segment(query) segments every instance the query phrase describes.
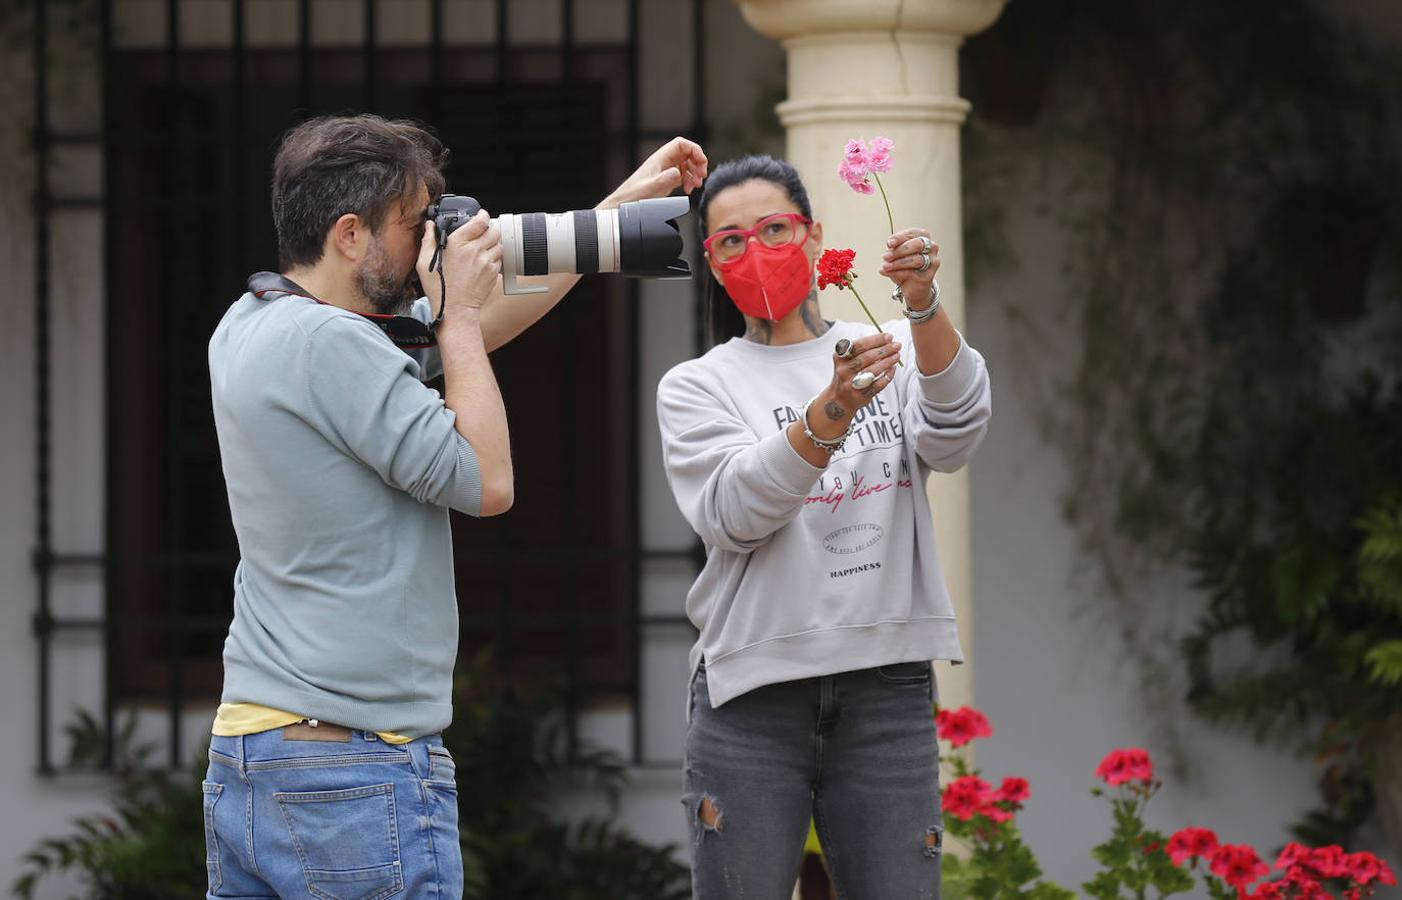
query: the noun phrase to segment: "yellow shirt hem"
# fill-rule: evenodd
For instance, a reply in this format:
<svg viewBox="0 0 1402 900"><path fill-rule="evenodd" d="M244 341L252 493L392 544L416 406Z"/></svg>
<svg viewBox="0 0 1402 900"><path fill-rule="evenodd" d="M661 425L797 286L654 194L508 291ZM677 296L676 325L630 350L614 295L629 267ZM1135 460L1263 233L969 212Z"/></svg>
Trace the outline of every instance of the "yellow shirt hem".
<svg viewBox="0 0 1402 900"><path fill-rule="evenodd" d="M217 710L211 733L216 736L233 737L249 735L287 726L306 720L306 716L292 713L251 703L221 703ZM391 732L374 732L382 741L395 745L411 742L413 738Z"/></svg>

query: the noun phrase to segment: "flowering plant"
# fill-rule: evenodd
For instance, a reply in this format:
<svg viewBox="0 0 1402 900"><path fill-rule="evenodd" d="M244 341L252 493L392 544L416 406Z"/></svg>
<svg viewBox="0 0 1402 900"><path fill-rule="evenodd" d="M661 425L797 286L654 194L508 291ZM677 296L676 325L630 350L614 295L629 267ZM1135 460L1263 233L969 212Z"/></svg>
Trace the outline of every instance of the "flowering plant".
<svg viewBox="0 0 1402 900"><path fill-rule="evenodd" d="M974 740L993 736L992 728L984 714L969 706L953 710L939 710L936 714L937 736L951 746L947 755L955 776L943 789L941 800L947 833L966 842L971 850L967 859L947 854L943 861L943 897L952 898L1032 897L1038 900L1073 900L1075 894L1041 878L1041 868L1031 850L1023 841L1014 819L1032 793L1026 780L1019 777L1005 777L996 790L969 764L966 747Z"/></svg>
<svg viewBox="0 0 1402 900"><path fill-rule="evenodd" d="M857 274L852 270L856 251L849 249L827 249L821 255L817 264L817 285L820 290L830 286L836 286L839 290L850 289L868 318L878 331L882 331L878 322L860 296L854 284Z"/></svg>
<svg viewBox="0 0 1402 900"><path fill-rule="evenodd" d="M1141 748L1120 748L1106 755L1094 772L1104 784L1091 792L1110 799L1114 825L1110 839L1091 850L1102 869L1081 888L1090 896L1104 900L1169 896L1192 890L1198 874L1213 900L1336 900L1362 900L1373 895L1379 886L1397 884L1395 874L1382 860L1367 852L1346 853L1340 846L1308 848L1294 842L1287 845L1270 868L1248 844L1221 844L1215 832L1203 827L1184 827L1168 837L1143 825L1143 814L1148 802L1160 789L1149 754ZM1040 878L1041 868L1015 828L1014 817L1031 795L1027 781L1021 778L1006 778L996 790L968 762L965 749L973 740L993 735L987 718L972 707L936 712L936 734L952 748L948 756L955 777L944 788L941 803L949 833L970 843L969 858L944 857L944 896L950 899L1020 897L1049 900L1076 896L1064 888ZM1265 881L1274 869L1281 877Z"/></svg>
<svg viewBox="0 0 1402 900"><path fill-rule="evenodd" d="M870 194L874 192L871 182L875 181L876 189L880 191L886 208L891 233L895 232L889 200L879 177L879 173L889 172L892 166L891 153L895 143L885 137L878 136L872 139L869 144L862 139L850 139L845 146L843 160L838 170L840 177L857 193Z"/></svg>

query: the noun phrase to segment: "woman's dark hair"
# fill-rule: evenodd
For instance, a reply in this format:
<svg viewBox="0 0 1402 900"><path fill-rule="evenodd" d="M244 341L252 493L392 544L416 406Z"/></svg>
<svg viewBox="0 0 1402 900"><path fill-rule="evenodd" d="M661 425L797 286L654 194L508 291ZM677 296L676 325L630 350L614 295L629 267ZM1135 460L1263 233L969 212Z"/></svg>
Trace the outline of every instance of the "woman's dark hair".
<svg viewBox="0 0 1402 900"><path fill-rule="evenodd" d="M708 237L707 218L710 203L718 193L728 188L754 180L768 181L784 189L789 199L805 217L812 219L811 204L805 187L796 169L788 163L768 155L749 155L720 164L705 180L698 206L698 228L702 240ZM705 316L708 344L714 345L745 332L744 317L729 299L707 266L705 270L706 285L705 300Z"/></svg>
<svg viewBox="0 0 1402 900"><path fill-rule="evenodd" d="M425 186L431 198L441 195L444 185L442 170L448 154L438 139L424 127L411 121L393 121L366 115L313 118L294 127L283 137L274 161L271 197L280 264L284 269L317 263L322 257L326 233L338 218L350 212L359 215L374 232L397 202Z"/></svg>

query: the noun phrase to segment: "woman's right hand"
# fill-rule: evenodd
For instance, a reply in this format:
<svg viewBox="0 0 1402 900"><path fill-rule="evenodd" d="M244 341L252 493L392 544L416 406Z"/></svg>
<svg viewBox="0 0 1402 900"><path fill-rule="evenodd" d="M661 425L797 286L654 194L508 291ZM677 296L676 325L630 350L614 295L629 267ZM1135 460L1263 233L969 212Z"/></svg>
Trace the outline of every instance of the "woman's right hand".
<svg viewBox="0 0 1402 900"><path fill-rule="evenodd" d="M809 408L809 426L815 435L826 440L835 439L845 433L855 413L865 406L894 380L894 369L898 362L901 345L888 333L882 332L850 341L850 349L845 357L833 352L834 373L832 382ZM853 386L853 380L863 372L870 372L875 379L864 389Z"/></svg>
<svg viewBox="0 0 1402 900"><path fill-rule="evenodd" d="M475 216L449 234L439 265L446 283L448 305L457 308L481 308L494 289L501 271L503 249L499 229L491 225L488 213L481 209ZM437 225L430 220L426 225L417 264L420 282L430 300L431 309L439 309L443 301L438 266L432 273L427 270L437 248Z"/></svg>

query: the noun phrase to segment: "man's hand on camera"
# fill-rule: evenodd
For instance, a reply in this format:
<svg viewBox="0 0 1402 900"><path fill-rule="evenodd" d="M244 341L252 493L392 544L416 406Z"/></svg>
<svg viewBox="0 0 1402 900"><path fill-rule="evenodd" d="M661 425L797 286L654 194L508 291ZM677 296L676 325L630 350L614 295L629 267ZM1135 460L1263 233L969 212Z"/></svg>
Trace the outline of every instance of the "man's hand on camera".
<svg viewBox="0 0 1402 900"><path fill-rule="evenodd" d="M615 208L626 201L669 196L679 186L687 195L702 183L708 172L708 159L699 144L677 136L653 153L635 172L597 206L601 209Z"/></svg>
<svg viewBox="0 0 1402 900"><path fill-rule="evenodd" d="M443 299L440 295L442 286L446 280L447 304L456 308L481 308L496 286L501 271L502 249L499 229L490 225L489 213L483 210L450 234L437 266L431 273L428 268L437 248L437 232L435 222L426 223L417 264L418 276L434 310L439 309ZM442 281L437 267L442 268ZM452 319L450 313L444 319Z"/></svg>

